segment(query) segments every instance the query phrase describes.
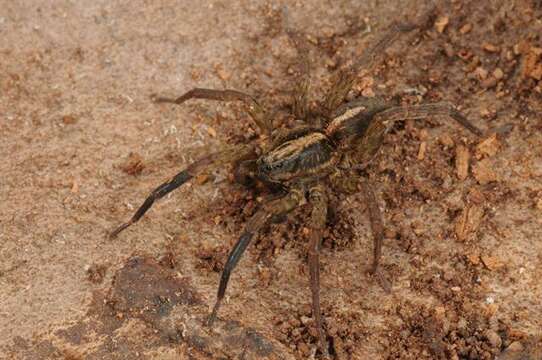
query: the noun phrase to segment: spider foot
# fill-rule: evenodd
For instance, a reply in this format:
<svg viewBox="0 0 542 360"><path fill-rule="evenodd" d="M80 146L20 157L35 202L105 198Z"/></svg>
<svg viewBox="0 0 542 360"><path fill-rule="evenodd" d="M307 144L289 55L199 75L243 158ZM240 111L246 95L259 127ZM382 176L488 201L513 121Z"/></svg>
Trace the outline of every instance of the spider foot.
<svg viewBox="0 0 542 360"><path fill-rule="evenodd" d="M210 328L212 328L215 321L217 317L217 313L221 303L221 302L220 298L215 304L212 311L210 316L209 317L206 322L206 326Z"/></svg>
<svg viewBox="0 0 542 360"><path fill-rule="evenodd" d="M370 275L374 276L381 287L387 294L391 294L391 284L390 282L383 274L379 269L371 269L369 272Z"/></svg>
<svg viewBox="0 0 542 360"><path fill-rule="evenodd" d="M324 343L320 343L321 357L323 359L330 359L332 358L328 350L328 349L330 345L325 339L323 342Z"/></svg>
<svg viewBox="0 0 542 360"><path fill-rule="evenodd" d="M177 99L173 98L169 98L158 95L153 93L150 96L151 101L155 103L176 103L175 100Z"/></svg>
<svg viewBox="0 0 542 360"><path fill-rule="evenodd" d="M110 233L108 235L109 240L115 239L118 235L121 232L128 227L133 224L133 220L128 222L121 225L115 229Z"/></svg>
<svg viewBox="0 0 542 360"><path fill-rule="evenodd" d="M216 318L217 317L213 314L209 316L205 324L207 327L211 329L213 326L214 322Z"/></svg>

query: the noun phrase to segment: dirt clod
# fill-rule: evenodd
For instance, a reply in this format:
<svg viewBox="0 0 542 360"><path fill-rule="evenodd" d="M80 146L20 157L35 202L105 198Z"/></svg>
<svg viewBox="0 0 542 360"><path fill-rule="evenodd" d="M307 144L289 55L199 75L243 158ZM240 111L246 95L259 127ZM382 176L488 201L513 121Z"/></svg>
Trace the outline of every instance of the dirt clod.
<svg viewBox="0 0 542 360"><path fill-rule="evenodd" d="M492 165L491 161L488 159L483 159L483 160L476 162L473 166L472 172L475 179L482 185L497 181L497 174Z"/></svg>
<svg viewBox="0 0 542 360"><path fill-rule="evenodd" d="M145 167L142 156L137 153L130 153L126 160L120 165L121 170L130 175L134 175L135 176L140 174L144 168Z"/></svg>
<svg viewBox="0 0 542 360"><path fill-rule="evenodd" d="M221 272L224 267L228 252L227 248L223 246L212 247L208 246L202 246L196 254L199 259L199 267L215 272Z"/></svg>
<svg viewBox="0 0 542 360"><path fill-rule="evenodd" d="M497 257L496 256L482 255L481 260L485 267L492 271L497 270L503 267L504 263Z"/></svg>
<svg viewBox="0 0 542 360"><path fill-rule="evenodd" d="M76 123L77 123L77 118L75 116L71 115L64 115L62 118L62 122L66 125L72 125Z"/></svg>
<svg viewBox="0 0 542 360"><path fill-rule="evenodd" d="M105 276L107 270L107 266L103 265L92 264L88 269L87 272L88 280L93 283L98 284L102 283Z"/></svg>
<svg viewBox="0 0 542 360"><path fill-rule="evenodd" d="M500 349L502 344L502 340L501 338L495 331L491 330L487 330L484 335L493 347L494 348Z"/></svg>

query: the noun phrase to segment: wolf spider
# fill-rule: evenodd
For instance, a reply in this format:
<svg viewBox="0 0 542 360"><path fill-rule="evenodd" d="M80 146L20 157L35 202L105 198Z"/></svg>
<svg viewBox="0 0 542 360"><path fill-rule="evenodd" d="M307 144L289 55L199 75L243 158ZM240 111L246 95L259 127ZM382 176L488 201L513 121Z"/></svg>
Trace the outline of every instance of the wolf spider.
<svg viewBox="0 0 542 360"><path fill-rule="evenodd" d="M370 185L359 174L374 157L382 145L385 134L392 128L395 121L410 119L421 119L433 116L448 116L479 137L482 132L469 122L463 115L448 104L442 103L402 106L376 98L365 98L343 103L361 68L371 69L380 55L400 35L417 29L429 22L431 11L415 23L394 24L352 65L335 73L331 88L320 103L318 111L311 111L308 100L310 80L308 46L304 38L286 26L286 32L296 49L302 65L302 73L296 85L292 107L295 118L304 121L305 125L287 129L273 127L272 120L273 114L262 107L254 97L240 91L194 88L178 98L155 97L154 102L181 104L190 99L203 99L221 101L240 101L245 104L248 112L264 135L259 144L230 145L221 150L195 161L168 181L154 189L128 222L121 225L109 235L112 239L122 231L139 220L156 201L193 178L228 163L235 165L237 181L257 180L278 192L279 196L261 205L260 209L251 217L229 255L220 279L216 302L208 321L209 327L213 324L222 301L232 272L254 236L263 228L294 209L307 198L311 206L308 257L312 298L312 312L316 322L320 348L325 356L328 352L327 341L323 331L319 297L319 257L322 235L325 227L328 208L327 188L334 188L350 193L360 190L364 193L368 209L374 244L371 272L377 275L382 244L384 236L380 210ZM385 280L380 276L385 288Z"/></svg>

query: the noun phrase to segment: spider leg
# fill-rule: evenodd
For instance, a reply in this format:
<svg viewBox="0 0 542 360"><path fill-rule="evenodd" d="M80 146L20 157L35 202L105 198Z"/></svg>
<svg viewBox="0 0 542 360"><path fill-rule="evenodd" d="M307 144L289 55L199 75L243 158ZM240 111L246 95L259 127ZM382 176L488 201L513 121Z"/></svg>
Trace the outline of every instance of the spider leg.
<svg viewBox="0 0 542 360"><path fill-rule="evenodd" d="M162 184L153 190L129 221L121 225L109 234L110 239L114 238L122 231L139 220L150 208L154 202L182 185L194 177L212 167L226 163L235 161L237 158L244 157L253 152L252 146L243 145L241 146L230 146L230 148L207 156L191 164L185 169L177 174L168 181Z"/></svg>
<svg viewBox="0 0 542 360"><path fill-rule="evenodd" d="M249 244L254 235L275 218L291 211L297 206L304 196L304 192L300 189L292 188L289 193L282 197L266 204L251 217L239 239L230 252L223 271L221 277L217 295L217 299L207 323L210 328L213 324L225 294L231 273L239 261Z"/></svg>
<svg viewBox="0 0 542 360"><path fill-rule="evenodd" d="M483 135L482 131L472 124L463 114L458 111L449 103L441 102L443 103L434 103L418 105L402 106L393 107L376 114L374 121L388 122L388 128L392 127L394 122L398 120L417 119L423 119L432 116L446 116L450 117L462 126L477 136L481 136Z"/></svg>
<svg viewBox="0 0 542 360"><path fill-rule="evenodd" d="M345 69L339 70L332 76L332 85L327 94L324 100L323 105L326 111L330 113L340 105L352 87L358 73L362 67L369 69L373 66L376 61L378 56L398 38L400 34L414 29L414 26L400 26L394 23L389 30L372 46L352 65Z"/></svg>
<svg viewBox="0 0 542 360"><path fill-rule="evenodd" d="M368 181L363 178L360 174L353 172L349 172L340 170L330 176L330 180L333 187L341 192L348 194L353 194L361 191L364 195L368 210L373 238L373 262L370 273L376 276L383 289L387 292L391 292L391 286L387 280L378 269L381 253L382 245L384 237L384 229L382 219L382 215L377 202L376 197Z"/></svg>
<svg viewBox="0 0 542 360"><path fill-rule="evenodd" d="M418 28L422 25L426 24L433 13L433 9L431 9L416 23L392 24L390 28L376 41L361 56L355 63L345 69L339 69L332 77L332 85L325 97L323 102L323 106L328 115L340 105L352 87L358 73L360 69L364 68L368 70L372 68L379 58L390 45L403 34Z"/></svg>
<svg viewBox="0 0 542 360"><path fill-rule="evenodd" d="M358 157L359 164L358 168L364 168L372 159L376 154L383 142L384 135L392 128L395 121L411 119L422 119L431 116L448 116L477 136L483 136L482 131L475 126L462 114L447 103L435 103L429 104L393 107L380 112L375 115L361 139L356 151Z"/></svg>
<svg viewBox="0 0 542 360"><path fill-rule="evenodd" d="M257 101L251 95L235 90L228 89L224 90L220 90L200 88L195 88L176 98L158 97L154 97L154 102L159 103L173 103L179 105L190 99L202 99L220 101L241 101L245 104L250 115L261 130L268 134L272 130L271 117Z"/></svg>
<svg viewBox="0 0 542 360"><path fill-rule="evenodd" d="M320 287L320 280L319 257L322 237L326 222L328 206L328 200L322 185L317 185L309 191L309 200L312 205L312 209L310 223L311 228L309 242L309 250L308 257L310 273L310 282L312 297L312 311L317 327L320 346L322 352L326 357L328 353L328 346L323 329L319 295Z"/></svg>
<svg viewBox="0 0 542 360"><path fill-rule="evenodd" d="M247 159L249 160L244 160L238 163L234 170L234 178L236 182L241 184L245 186L249 186L253 185L256 179L257 171L258 171L257 166L257 160L253 159Z"/></svg>
<svg viewBox="0 0 542 360"><path fill-rule="evenodd" d="M310 67L309 50L307 42L305 38L290 27L289 25L287 9L283 7L283 20L287 35L289 36L290 40L295 47L298 55L301 67L301 73L299 77L296 81L294 92L293 112L297 119L306 120L309 112L309 100L308 102L310 83Z"/></svg>
<svg viewBox="0 0 542 360"><path fill-rule="evenodd" d="M382 215L375 195L369 182L361 177L360 182L361 188L366 200L369 213L371 228L373 235L374 248L373 251L373 262L371 270L371 273L376 276L384 290L389 293L391 290L391 286L381 273L378 268L381 256L383 239L384 239L384 229L382 219Z"/></svg>

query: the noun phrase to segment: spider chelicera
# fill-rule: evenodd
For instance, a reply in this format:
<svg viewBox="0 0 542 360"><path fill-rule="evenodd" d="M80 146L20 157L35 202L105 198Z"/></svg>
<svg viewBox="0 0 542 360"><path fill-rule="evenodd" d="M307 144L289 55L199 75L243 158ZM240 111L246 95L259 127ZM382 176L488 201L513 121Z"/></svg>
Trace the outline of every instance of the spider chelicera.
<svg viewBox="0 0 542 360"><path fill-rule="evenodd" d="M305 125L288 129L272 127L273 113L264 109L251 95L234 90L217 90L196 88L175 99L161 97L155 98L155 102L181 104L190 99L203 99L221 101L242 101L246 106L247 110L264 135L258 143L230 145L191 164L168 181L154 189L130 220L117 228L110 234L111 239L141 218L155 201L202 173L208 172L227 164L234 164L237 180L244 183L256 179L280 195L262 205L247 223L239 239L229 254L221 276L216 302L208 321L209 327L213 324L225 293L230 276L255 234L270 223L293 210L306 199L311 206L308 257L312 298L312 311L318 332L320 348L324 355L328 352L327 341L323 330L319 296L319 257L322 235L325 227L328 207L328 188L351 193L361 190L365 196L373 234L374 250L371 271L378 275L378 268L384 234L380 211L370 184L358 173L365 168L381 147L385 135L397 120L421 119L433 116L448 116L479 137L482 132L469 122L462 114L446 103L436 103L406 106L402 106L376 98L362 98L344 104L346 96L351 89L359 70L363 68L370 70L384 50L400 35L420 28L420 24L426 24L432 12L428 12L421 20L415 23L393 25L352 65L335 73L331 87L315 111L310 109L308 100L310 80L310 64L307 44L304 38L286 26L288 35L297 50L302 68L301 76L296 85L292 107L295 118L304 121Z"/></svg>

